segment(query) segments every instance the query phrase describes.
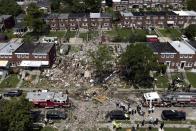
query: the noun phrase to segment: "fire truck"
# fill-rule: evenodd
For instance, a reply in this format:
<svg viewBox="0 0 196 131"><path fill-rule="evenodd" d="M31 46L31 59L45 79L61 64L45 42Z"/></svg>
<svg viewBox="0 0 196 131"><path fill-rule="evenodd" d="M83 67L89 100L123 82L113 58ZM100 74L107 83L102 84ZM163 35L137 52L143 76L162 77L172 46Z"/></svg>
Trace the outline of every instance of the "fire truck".
<svg viewBox="0 0 196 131"><path fill-rule="evenodd" d="M70 107L71 105L71 103L69 101L68 95L61 92L55 93L57 92L52 92L44 90L42 91L28 92L26 98L31 102L32 102L35 107L43 108L47 108L64 107Z"/></svg>
<svg viewBox="0 0 196 131"><path fill-rule="evenodd" d="M166 93L162 95L162 101L166 102L174 106L196 106L196 92L173 92L169 93Z"/></svg>
<svg viewBox="0 0 196 131"><path fill-rule="evenodd" d="M175 107L182 106L180 107L188 106L186 107L196 106L196 92L174 92L164 93L164 94L160 96L157 92L152 92L148 93L144 93L142 101L142 105L145 107L153 107L151 106L160 107L166 107L175 106Z"/></svg>

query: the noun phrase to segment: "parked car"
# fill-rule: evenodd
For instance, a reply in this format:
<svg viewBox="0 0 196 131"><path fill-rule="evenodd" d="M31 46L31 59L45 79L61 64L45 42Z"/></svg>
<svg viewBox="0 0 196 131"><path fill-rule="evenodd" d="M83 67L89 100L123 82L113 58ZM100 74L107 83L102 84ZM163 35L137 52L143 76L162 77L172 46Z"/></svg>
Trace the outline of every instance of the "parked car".
<svg viewBox="0 0 196 131"><path fill-rule="evenodd" d="M106 115L106 119L110 121L117 120L128 120L129 118L123 111L119 110L114 110L110 112Z"/></svg>
<svg viewBox="0 0 196 131"><path fill-rule="evenodd" d="M188 38L184 35L182 35L181 38L182 40L187 41L188 41Z"/></svg>
<svg viewBox="0 0 196 131"><path fill-rule="evenodd" d="M172 110L164 110L163 109L162 114L161 116L163 120L186 120L186 113L182 111Z"/></svg>
<svg viewBox="0 0 196 131"><path fill-rule="evenodd" d="M5 97L17 97L22 95L22 90L15 90L13 91L9 91L3 94Z"/></svg>

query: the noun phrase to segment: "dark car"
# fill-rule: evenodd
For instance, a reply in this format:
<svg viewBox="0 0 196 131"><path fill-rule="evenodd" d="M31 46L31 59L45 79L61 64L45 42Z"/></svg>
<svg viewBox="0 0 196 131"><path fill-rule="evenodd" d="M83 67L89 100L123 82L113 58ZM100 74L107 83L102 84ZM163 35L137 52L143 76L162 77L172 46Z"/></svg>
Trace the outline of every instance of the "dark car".
<svg viewBox="0 0 196 131"><path fill-rule="evenodd" d="M17 97L22 95L22 90L16 90L12 91L9 91L5 93L4 94L5 97Z"/></svg>
<svg viewBox="0 0 196 131"><path fill-rule="evenodd" d="M162 114L161 116L163 120L186 120L186 113L182 111L172 110L164 110L163 109Z"/></svg>
<svg viewBox="0 0 196 131"><path fill-rule="evenodd" d="M110 120L108 121L119 120L127 120L130 118L127 116L126 115L123 111L119 110L114 110L110 112L106 115L106 119Z"/></svg>
<svg viewBox="0 0 196 131"><path fill-rule="evenodd" d="M49 110L48 112L47 110L46 117L48 119L52 119L50 120L59 119L66 119L67 118L67 114L63 111L55 110Z"/></svg>

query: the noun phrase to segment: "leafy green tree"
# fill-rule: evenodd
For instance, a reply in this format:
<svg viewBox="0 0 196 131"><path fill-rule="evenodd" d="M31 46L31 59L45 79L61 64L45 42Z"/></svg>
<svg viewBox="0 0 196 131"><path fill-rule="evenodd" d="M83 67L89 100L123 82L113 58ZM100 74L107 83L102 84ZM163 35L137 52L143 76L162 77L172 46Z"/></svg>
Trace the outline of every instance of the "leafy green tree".
<svg viewBox="0 0 196 131"><path fill-rule="evenodd" d="M15 0L0 0L0 14L4 14L16 16L20 14L22 11L21 7L17 4Z"/></svg>
<svg viewBox="0 0 196 131"><path fill-rule="evenodd" d="M23 97L19 100L15 99L13 99L10 101L6 101L1 104L0 113L0 130L3 131L25 131L29 130L32 123L32 118L31 120L30 112L29 112L32 107L31 103Z"/></svg>
<svg viewBox="0 0 196 131"><path fill-rule="evenodd" d="M51 2L51 8L52 12L59 12L60 10L60 6L61 0L50 0Z"/></svg>
<svg viewBox="0 0 196 131"><path fill-rule="evenodd" d="M186 0L186 3L188 10L192 10L196 11L196 0Z"/></svg>
<svg viewBox="0 0 196 131"><path fill-rule="evenodd" d="M29 28L33 30L34 33L38 35L43 32L43 31L46 26L45 22L44 24L43 16L43 12L39 10L40 9L36 6L37 5L33 3L29 5L27 9L27 14L25 18L25 23Z"/></svg>
<svg viewBox="0 0 196 131"><path fill-rule="evenodd" d="M130 44L132 45L128 46L126 52L124 52L121 56L120 62L122 74L125 76L126 80L130 81L133 84L138 84L144 86L152 85L152 80L149 75L151 70L154 70L158 68L158 65L157 60L153 53L153 52L150 48L143 44Z"/></svg>
<svg viewBox="0 0 196 131"><path fill-rule="evenodd" d="M111 52L110 52L108 47L104 45L100 45L102 46L99 46L97 51L93 52L89 52L90 58L91 56L92 63L96 70L97 79L98 77L101 83L102 82L104 77L107 75L108 75L109 71L110 73L112 68L112 62L111 64L112 58Z"/></svg>
<svg viewBox="0 0 196 131"><path fill-rule="evenodd" d="M194 39L196 36L196 24L191 24L193 25L189 25L185 30L185 35L186 35L188 39L193 40L194 40Z"/></svg>

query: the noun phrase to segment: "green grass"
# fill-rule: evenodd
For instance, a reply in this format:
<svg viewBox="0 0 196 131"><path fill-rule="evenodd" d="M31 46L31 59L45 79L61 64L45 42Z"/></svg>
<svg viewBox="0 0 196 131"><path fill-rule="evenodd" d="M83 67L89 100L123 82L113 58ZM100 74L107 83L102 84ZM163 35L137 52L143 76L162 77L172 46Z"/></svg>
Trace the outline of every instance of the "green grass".
<svg viewBox="0 0 196 131"><path fill-rule="evenodd" d="M156 84L157 82L157 87L160 88L168 88L168 85L169 81L166 75L162 75L164 76L159 76L157 77L157 81Z"/></svg>
<svg viewBox="0 0 196 131"><path fill-rule="evenodd" d="M15 88L19 81L18 76L15 74L10 74L10 75L6 77L0 85L0 88Z"/></svg>
<svg viewBox="0 0 196 131"><path fill-rule="evenodd" d="M112 131L108 128L100 128L96 131Z"/></svg>
<svg viewBox="0 0 196 131"><path fill-rule="evenodd" d="M65 39L68 40L69 40L69 38L75 37L76 33L76 31L67 31L65 35Z"/></svg>
<svg viewBox="0 0 196 131"><path fill-rule="evenodd" d="M172 39L172 40L176 40L183 34L179 31L181 30L175 29L159 29L160 33L165 37L168 37Z"/></svg>
<svg viewBox="0 0 196 131"><path fill-rule="evenodd" d="M42 131L59 131L57 129L50 127L45 127L40 130Z"/></svg>
<svg viewBox="0 0 196 131"><path fill-rule="evenodd" d="M188 72L186 72L187 77L189 81L194 88L196 88L196 73Z"/></svg>
<svg viewBox="0 0 196 131"><path fill-rule="evenodd" d="M53 37L63 38L66 32L64 31L50 31L48 35L48 36Z"/></svg>
<svg viewBox="0 0 196 131"><path fill-rule="evenodd" d="M164 131L192 131L188 128L164 128Z"/></svg>
<svg viewBox="0 0 196 131"><path fill-rule="evenodd" d="M78 35L80 36L78 37L83 38L84 41L88 41L92 39L97 36L98 36L98 32L96 31L87 31L89 32L81 33Z"/></svg>
<svg viewBox="0 0 196 131"><path fill-rule="evenodd" d="M117 28L115 29L114 29L110 31L106 31L105 34L113 39L113 41L118 42L136 42L134 41L144 42L146 40L146 36L147 32L145 30L137 29L126 29L122 28L122 29Z"/></svg>

